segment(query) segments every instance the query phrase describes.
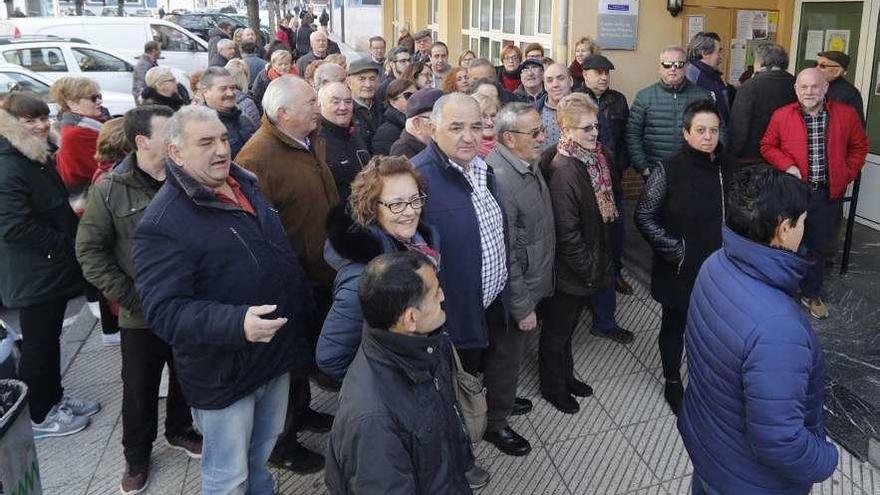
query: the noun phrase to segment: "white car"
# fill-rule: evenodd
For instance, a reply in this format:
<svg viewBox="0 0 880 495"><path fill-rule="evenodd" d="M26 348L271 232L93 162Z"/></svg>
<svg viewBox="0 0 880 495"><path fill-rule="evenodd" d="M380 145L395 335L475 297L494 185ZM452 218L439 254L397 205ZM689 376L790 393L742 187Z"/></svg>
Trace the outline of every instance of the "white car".
<svg viewBox="0 0 880 495"><path fill-rule="evenodd" d="M131 94L134 66L114 52L83 42L60 38L39 36L20 38L0 37L0 56L5 62L22 66L53 80L68 76L87 77L97 82L101 90L123 94L128 93L134 106L134 98ZM181 70L171 68L175 77L189 90L188 78Z"/></svg>
<svg viewBox="0 0 880 495"><path fill-rule="evenodd" d="M31 91L42 97L49 104L53 117L57 112L57 107L49 94L49 89L53 81L41 75L17 65L5 63L0 63L0 98L5 97L10 91ZM102 90L103 104L112 115L121 115L135 106L133 99L130 94L107 91Z"/></svg>

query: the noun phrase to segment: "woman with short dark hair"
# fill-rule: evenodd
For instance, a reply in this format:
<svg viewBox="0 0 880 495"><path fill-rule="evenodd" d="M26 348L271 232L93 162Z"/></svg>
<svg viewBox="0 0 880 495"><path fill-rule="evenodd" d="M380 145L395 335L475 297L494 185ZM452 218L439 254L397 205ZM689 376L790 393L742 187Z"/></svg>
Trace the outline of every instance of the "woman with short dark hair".
<svg viewBox="0 0 880 495"><path fill-rule="evenodd" d="M18 309L22 337L20 375L29 388L29 409L35 438L67 435L78 432L89 425L89 416L101 410L99 402L75 400L65 395L61 384L60 355L60 339L67 300L83 292L84 281L73 250L78 220L68 201L68 193L56 169L50 141L49 106L35 94L15 92L6 97L0 110L0 246L0 301L7 308Z"/></svg>
<svg viewBox="0 0 880 495"><path fill-rule="evenodd" d="M651 279L651 296L662 305L661 329L658 342L665 381L665 398L674 413L678 414L681 404L683 389L680 372L688 305L696 276L704 260L721 246L721 231L724 219L724 199L725 185L735 169L735 160L723 151L720 144L721 121L718 109L711 100L695 101L686 108L683 118L684 146L677 154L662 161L648 177L635 211L635 224L654 251Z"/></svg>

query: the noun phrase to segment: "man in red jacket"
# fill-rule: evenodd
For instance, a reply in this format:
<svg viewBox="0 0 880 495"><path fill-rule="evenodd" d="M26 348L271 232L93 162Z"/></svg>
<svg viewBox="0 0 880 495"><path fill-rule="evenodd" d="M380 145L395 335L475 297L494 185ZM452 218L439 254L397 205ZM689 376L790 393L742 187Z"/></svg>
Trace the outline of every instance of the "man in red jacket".
<svg viewBox="0 0 880 495"><path fill-rule="evenodd" d="M864 164L868 149L868 141L857 112L849 105L825 100L828 84L819 70L813 68L800 71L795 84L795 90L798 100L775 111L761 142L761 153L764 159L776 168L798 177L810 186L811 192L803 245L817 259L801 284L801 301L813 317L821 319L828 317L828 310L821 298L825 248L832 239L839 203L848 186L856 177Z"/></svg>

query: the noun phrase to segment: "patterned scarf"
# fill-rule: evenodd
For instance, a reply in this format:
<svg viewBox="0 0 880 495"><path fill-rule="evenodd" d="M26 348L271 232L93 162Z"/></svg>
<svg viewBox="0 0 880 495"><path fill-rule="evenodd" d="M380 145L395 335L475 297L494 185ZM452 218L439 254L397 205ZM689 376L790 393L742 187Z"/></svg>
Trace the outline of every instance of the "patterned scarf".
<svg viewBox="0 0 880 495"><path fill-rule="evenodd" d="M616 208L612 187L610 171L603 153L598 150L587 150L572 139L562 136L558 144L558 150L562 155L574 158L584 164L589 174L596 199L603 222L610 223L618 218L618 212Z"/></svg>

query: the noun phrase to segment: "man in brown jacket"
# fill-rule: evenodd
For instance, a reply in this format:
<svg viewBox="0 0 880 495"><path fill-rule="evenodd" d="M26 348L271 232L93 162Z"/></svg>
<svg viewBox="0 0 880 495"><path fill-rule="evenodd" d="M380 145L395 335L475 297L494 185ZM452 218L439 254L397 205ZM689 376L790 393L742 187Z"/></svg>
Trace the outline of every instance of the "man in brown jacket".
<svg viewBox="0 0 880 495"><path fill-rule="evenodd" d="M322 323L331 303L331 289L335 274L323 259L323 248L326 237L325 222L329 210L339 203L336 185L324 158L324 142L315 134L320 118L320 112L315 91L303 80L294 76L284 76L271 82L263 97L262 105L265 112L261 126L237 155L236 163L257 174L259 186L277 210L289 240L299 257L310 283L320 315L312 336L312 352ZM300 474L315 472L323 468L323 456L303 448L296 439L297 430L328 432L333 418L308 408L311 398L307 370L293 370L285 434L280 437L271 461Z"/></svg>

